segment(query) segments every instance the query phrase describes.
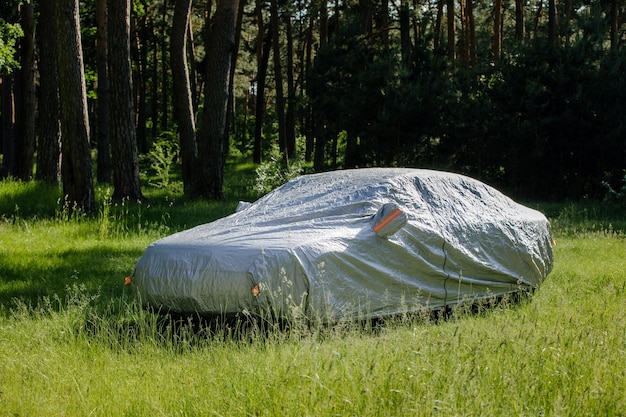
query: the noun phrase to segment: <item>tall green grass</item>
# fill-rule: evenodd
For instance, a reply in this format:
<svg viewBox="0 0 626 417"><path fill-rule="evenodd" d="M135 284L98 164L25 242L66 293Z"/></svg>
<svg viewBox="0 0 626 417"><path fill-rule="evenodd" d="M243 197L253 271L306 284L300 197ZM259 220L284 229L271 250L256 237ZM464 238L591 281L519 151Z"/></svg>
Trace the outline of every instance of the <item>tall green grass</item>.
<svg viewBox="0 0 626 417"><path fill-rule="evenodd" d="M142 308L123 280L149 242L169 233L231 213L238 198L221 203L194 202L150 188L148 203L112 202L105 187L98 190L98 214L83 217L65 207L56 194L46 197L37 185L8 182L0 183L0 397L0 415L39 416L314 416L348 415L395 416L477 416L494 415L547 416L621 416L626 408L626 242L620 213L580 205L551 206L557 244L555 269L531 299L520 303L501 303L475 313L460 311L445 320L434 321L427 317L398 318L381 325L346 322L334 327L273 327L261 329L253 323L207 323L193 319L160 316ZM43 196L39 208L28 207L29 196ZM19 211L7 199L19 202Z"/></svg>

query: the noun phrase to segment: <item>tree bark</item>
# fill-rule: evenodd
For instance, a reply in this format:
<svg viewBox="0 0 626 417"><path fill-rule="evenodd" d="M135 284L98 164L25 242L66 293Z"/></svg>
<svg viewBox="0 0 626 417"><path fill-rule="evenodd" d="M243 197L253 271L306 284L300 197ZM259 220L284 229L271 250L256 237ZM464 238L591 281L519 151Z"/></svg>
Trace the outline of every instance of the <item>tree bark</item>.
<svg viewBox="0 0 626 417"><path fill-rule="evenodd" d="M610 5L610 13L609 18L610 16L610 47L612 50L616 50L618 46L619 28L619 5L618 0L611 0Z"/></svg>
<svg viewBox="0 0 626 417"><path fill-rule="evenodd" d="M454 4L454 0L447 0L447 43L448 59L450 63L451 68L454 69L455 65L456 58L455 39L455 19ZM502 0L495 0L500 1Z"/></svg>
<svg viewBox="0 0 626 417"><path fill-rule="evenodd" d="M476 34L474 14L474 0L466 0L466 9L468 25L468 31L469 53L469 63L472 68L477 64Z"/></svg>
<svg viewBox="0 0 626 417"><path fill-rule="evenodd" d="M55 4L57 52L57 64L58 72L63 77L58 77L59 85L59 95L62 135L62 173L63 191L70 207L85 212L89 212L95 210L95 203L92 171L91 150L89 140L89 126L81 40L78 0L55 0Z"/></svg>
<svg viewBox="0 0 626 417"><path fill-rule="evenodd" d="M272 38L272 49L276 90L276 114L278 121L278 126L279 146L286 162L288 162L289 150L287 142L285 116L285 103L283 81L282 67L280 54L279 21L277 0L271 0L270 7Z"/></svg>
<svg viewBox="0 0 626 417"><path fill-rule="evenodd" d="M227 116L230 82L230 67L232 63L232 54L237 52L235 48L235 41L236 23L239 0L218 0L216 10L208 26L206 53L206 82L204 98L201 133L198 137L198 147L199 161L196 179L199 185L199 196L210 199L220 199L224 197L223 188L225 155L224 149L225 137L227 133Z"/></svg>
<svg viewBox="0 0 626 417"><path fill-rule="evenodd" d="M437 13L435 22L434 33L433 48L434 46L435 51L439 49L440 44L442 35L442 26L443 14L444 4L447 4L447 0L437 0Z"/></svg>
<svg viewBox="0 0 626 417"><path fill-rule="evenodd" d="M36 117L35 68L35 23L33 5L28 3L23 3L20 7L21 26L25 35L19 40L20 68L18 72L19 93L16 97L16 117L17 126L16 158L15 174L17 178L28 182L32 177L36 138L35 133Z"/></svg>
<svg viewBox="0 0 626 417"><path fill-rule="evenodd" d="M237 66L238 53L234 53L230 55L232 60L230 67L229 79L231 80L229 87L229 99L226 124L227 133L232 125L232 131L236 138L237 132L235 114L235 105L234 82ZM234 50L238 52L241 40L241 33L243 21L243 16L245 1L240 1L237 12L235 32L235 39ZM225 153L228 154L230 145L229 134L224 135L225 144L224 145Z"/></svg>
<svg viewBox="0 0 626 417"><path fill-rule="evenodd" d="M502 18L503 5L502 0L495 0L494 4L493 23L492 43L491 52L491 57L494 62L499 59L501 54L502 40L502 30L503 16Z"/></svg>
<svg viewBox="0 0 626 417"><path fill-rule="evenodd" d="M108 5L108 71L110 83L111 113L111 146L113 161L113 182L114 186L113 199L120 199L127 198L134 201L143 199L139 178L139 170L135 124L135 110L133 102L133 92L131 84L132 77L130 57L130 0L109 0Z"/></svg>
<svg viewBox="0 0 626 417"><path fill-rule="evenodd" d="M149 23L152 40L151 44L152 48L152 62L151 71L152 73L150 89L151 97L150 110L152 127L151 128L151 136L157 138L159 131L159 125L158 121L159 117L159 101L158 97L159 85L159 44L157 38L157 31L153 19L149 18Z"/></svg>
<svg viewBox="0 0 626 417"><path fill-rule="evenodd" d="M400 31L400 40L402 63L405 68L409 68L411 61L411 49L410 30L410 26L409 5L407 0L402 0L400 7L399 13Z"/></svg>
<svg viewBox="0 0 626 417"><path fill-rule="evenodd" d="M548 0L548 41L551 46L555 46L558 44L557 31L558 22L557 11L556 0Z"/></svg>
<svg viewBox="0 0 626 417"><path fill-rule="evenodd" d="M57 73L56 56L55 22L54 15L54 6L52 1L42 1L40 5L40 14L47 17L40 20L38 34L40 91L39 108L39 141L37 153L37 163L36 176L37 180L54 184L58 184L61 179L61 128L59 110L59 99Z"/></svg>
<svg viewBox="0 0 626 417"><path fill-rule="evenodd" d="M148 152L147 122L148 118L147 92L148 72L148 44L149 31L146 24L147 19L144 15L141 19L137 19L135 23L136 30L133 37L136 38L134 42L138 60L136 72L137 85L135 86L137 97L136 109L137 113L137 127L136 125L138 153L143 154Z"/></svg>
<svg viewBox="0 0 626 417"><path fill-rule="evenodd" d="M292 18L290 14L285 17L286 24L287 44L287 63L286 67L287 75L287 105L285 119L286 141L287 149L289 158L294 157L296 152L296 124L295 120L296 106L296 91L294 79L294 52L292 28Z"/></svg>
<svg viewBox="0 0 626 417"><path fill-rule="evenodd" d="M110 139L110 102L107 63L107 0L96 0L96 22L97 26L96 45L97 70L98 78L97 92L98 96L97 105L97 110L98 114L97 121L97 178L99 183L109 183L111 180L111 162Z"/></svg>
<svg viewBox="0 0 626 417"><path fill-rule="evenodd" d="M525 0L515 0L515 37L516 41L521 42L524 40L525 33L524 10Z"/></svg>
<svg viewBox="0 0 626 417"><path fill-rule="evenodd" d="M255 112L255 131L254 138L253 161L256 163L261 163L262 159L263 127L263 121L265 113L265 89L271 42L271 30L268 30L267 35L265 33L262 6L262 0L256 0L256 6L257 24L258 30L256 44L257 66L257 76Z"/></svg>
<svg viewBox="0 0 626 417"><path fill-rule="evenodd" d="M194 181L194 168L198 158L198 154L196 140L194 110L187 56L187 42L192 0L175 0L170 47L170 54L173 83L173 93L174 115L178 125L180 141L182 164L182 172L185 194L192 195L197 193Z"/></svg>
<svg viewBox="0 0 626 417"><path fill-rule="evenodd" d="M168 4L167 0L163 0L163 29L161 35L161 90L161 120L160 125L161 131L168 131L168 114L169 88L167 57L167 30L168 26L167 22L168 10Z"/></svg>
<svg viewBox="0 0 626 417"><path fill-rule="evenodd" d="M2 76L1 108L2 124L2 152L3 156L2 163L0 167L0 178L4 178L13 174L15 163L15 124L14 93L14 74L11 74Z"/></svg>
<svg viewBox="0 0 626 417"><path fill-rule="evenodd" d="M315 143L313 128L313 117L311 100L307 100L305 106L305 116L304 121L306 139L305 150L305 161L308 162L312 161L312 157ZM313 40L313 28L315 20L312 13L310 13L309 24L306 33L306 43L305 62L303 70L303 74L308 74L311 68L312 64ZM306 80L305 82L305 88L306 86ZM306 77L304 77L305 81Z"/></svg>

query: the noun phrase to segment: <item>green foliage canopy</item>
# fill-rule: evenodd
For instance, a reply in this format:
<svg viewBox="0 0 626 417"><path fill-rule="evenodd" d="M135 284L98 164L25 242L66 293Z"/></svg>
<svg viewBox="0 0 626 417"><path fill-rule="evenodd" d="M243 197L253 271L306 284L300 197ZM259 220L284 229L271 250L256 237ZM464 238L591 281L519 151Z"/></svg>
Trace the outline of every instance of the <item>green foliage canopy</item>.
<svg viewBox="0 0 626 417"><path fill-rule="evenodd" d="M9 75L14 69L19 68L19 64L15 57L15 44L18 38L23 37L23 32L21 26L18 24L13 24L7 23L2 19L0 19L0 75Z"/></svg>

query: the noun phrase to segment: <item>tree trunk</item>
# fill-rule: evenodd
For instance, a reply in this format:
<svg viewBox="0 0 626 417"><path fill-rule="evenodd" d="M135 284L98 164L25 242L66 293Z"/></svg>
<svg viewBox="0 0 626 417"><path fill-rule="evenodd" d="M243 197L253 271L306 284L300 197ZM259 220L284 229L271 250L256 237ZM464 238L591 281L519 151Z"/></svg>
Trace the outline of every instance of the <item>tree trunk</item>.
<svg viewBox="0 0 626 417"><path fill-rule="evenodd" d="M137 124L136 128L138 153L142 154L146 154L149 148L148 144L147 125L148 115L147 96L148 68L148 35L146 25L146 17L142 17L136 24L137 28L135 35L135 47L137 50L138 63L137 74L137 83L136 87L138 99L137 105Z"/></svg>
<svg viewBox="0 0 626 417"><path fill-rule="evenodd" d="M108 66L110 85L111 109L111 147L113 159L113 180L114 188L113 199L120 199L127 198L134 201L143 199L140 185L135 123L135 111L133 100L131 81L132 77L130 57L130 0L108 0Z"/></svg>
<svg viewBox="0 0 626 417"><path fill-rule="evenodd" d="M405 68L409 68L411 61L411 51L410 28L410 24L409 5L407 0L402 0L400 7L399 15L400 27L400 39L402 63Z"/></svg>
<svg viewBox="0 0 626 417"><path fill-rule="evenodd" d="M63 191L70 206L84 212L89 212L95 210L95 203L92 171L91 150L89 140L89 125L80 30L80 21L78 0L55 0L56 19L57 61L58 73L64 76L58 77L59 85L59 95L62 135L62 173Z"/></svg>
<svg viewBox="0 0 626 417"><path fill-rule="evenodd" d="M459 50L460 60L464 67L468 68L470 66L469 61L469 21L467 13L467 0L459 0L459 7L460 21L461 27L459 41Z"/></svg>
<svg viewBox="0 0 626 417"><path fill-rule="evenodd" d="M16 100L16 128L17 132L15 176L25 181L32 179L36 137L35 136L36 105L35 82L35 23L33 5L28 3L22 3L20 9L21 26L25 35L19 40L20 69L17 73L19 78L19 100Z"/></svg>
<svg viewBox="0 0 626 417"><path fill-rule="evenodd" d="M287 64L286 68L287 74L287 106L285 120L286 142L289 158L294 157L296 152L296 124L295 120L296 106L296 90L294 80L294 51L292 29L292 18L290 14L285 17L286 23L287 45Z"/></svg>
<svg viewBox="0 0 626 417"><path fill-rule="evenodd" d="M283 84L282 66L280 56L280 42L279 33L280 25L279 21L277 0L271 0L270 7L272 38L272 49L276 89L276 114L278 121L278 125L279 147L286 161L288 162L289 151L287 143L285 120L285 102Z"/></svg>
<svg viewBox="0 0 626 417"><path fill-rule="evenodd" d="M161 35L161 81L161 120L160 125L161 131L168 131L168 112L169 90L168 86L169 82L168 78L167 47L167 31L168 25L167 21L168 9L168 4L167 0L163 0L163 29Z"/></svg>
<svg viewBox="0 0 626 417"><path fill-rule="evenodd" d="M227 116L230 82L230 67L232 63L232 54L237 52L235 48L235 38L237 13L239 0L218 0L216 10L207 28L206 63L204 106L202 121L201 133L198 137L198 146L199 162L196 176L199 186L199 196L211 199L220 199L224 197L223 188L225 156L224 145L227 132Z"/></svg>
<svg viewBox="0 0 626 417"><path fill-rule="evenodd" d="M187 43L192 0L176 0L172 25L170 57L173 82L173 94L174 114L179 130L182 165L182 172L185 194L190 195L198 194L194 182L194 167L197 161L198 155L196 140L194 111L187 57Z"/></svg>
<svg viewBox="0 0 626 417"><path fill-rule="evenodd" d="M193 111L194 115L198 112L198 99L197 72L197 68L194 36L193 34L191 18L189 18L188 23L187 35L188 37L187 43L189 67L190 74L189 75L190 81L191 95L193 107Z"/></svg>
<svg viewBox="0 0 626 417"><path fill-rule="evenodd" d="M522 42L524 38L525 34L524 9L525 1L523 0L515 0L515 40L518 42Z"/></svg>
<svg viewBox="0 0 626 417"><path fill-rule="evenodd" d="M381 22L379 30L380 30L382 38L382 45L384 50L386 51L390 48L389 31L389 0L381 0L380 18Z"/></svg>
<svg viewBox="0 0 626 417"><path fill-rule="evenodd" d="M557 13L556 0L548 0L548 41L551 46L555 46L558 44L557 31L558 22Z"/></svg>
<svg viewBox="0 0 626 417"><path fill-rule="evenodd" d="M447 4L447 0L437 0L437 13L435 23L434 34L433 47L436 52L439 48L440 43L442 35L442 26L443 14L444 4Z"/></svg>
<svg viewBox="0 0 626 417"><path fill-rule="evenodd" d="M159 116L158 96L159 78L159 45L157 39L156 29L153 20L149 19L152 38L152 65L151 69L152 73L150 89L151 95L151 104L150 108L151 118L151 134L153 138L157 138L159 131L159 126L158 122Z"/></svg>
<svg viewBox="0 0 626 417"><path fill-rule="evenodd" d="M500 57L501 53L502 41L502 24L503 20L502 16L503 6L502 0L495 0L494 4L493 23L492 43L491 50L491 57L493 61L497 61Z"/></svg>
<svg viewBox="0 0 626 417"><path fill-rule="evenodd" d="M306 137L305 154L305 161L308 162L312 161L313 150L315 141L314 142L312 108L310 100L307 100L305 106L305 133ZM303 67L304 74L308 74L311 68L312 63L313 41L313 26L314 22L313 13L310 13L309 22L309 26L306 32L306 41L305 64L304 69Z"/></svg>
<svg viewBox="0 0 626 417"><path fill-rule="evenodd" d="M227 133L224 137L225 142L224 144L225 154L229 153L230 142L228 133L231 126L233 127L232 131L235 136L237 135L235 119L235 105L234 86L234 82L237 66L238 53L233 53L231 56L232 61L230 67L229 79L231 80L229 88L229 100L226 125ZM243 21L243 16L245 1L241 1L238 6L235 31L235 41L234 50L238 52L241 39L241 32Z"/></svg>
<svg viewBox="0 0 626 417"><path fill-rule="evenodd" d="M254 140L253 161L256 163L261 163L262 159L263 127L263 121L265 113L265 89L267 72L271 43L271 30L268 31L266 36L265 33L262 6L262 0L257 0L256 4L257 24L258 29L256 46L257 64L257 81L256 92L255 115L255 129Z"/></svg>
<svg viewBox="0 0 626 417"><path fill-rule="evenodd" d="M616 50L618 46L619 34L619 5L618 0L611 0L610 5L610 47L612 50Z"/></svg>
<svg viewBox="0 0 626 417"><path fill-rule="evenodd" d="M37 165L36 176L38 180L58 185L61 179L61 132L56 57L55 21L54 17L54 6L52 1L42 1L40 5L40 14L49 18L40 19L38 35L40 92L39 107L39 141L37 155Z"/></svg>
<svg viewBox="0 0 626 417"><path fill-rule="evenodd" d="M447 0L447 32L448 36L447 43L448 59L450 63L450 67L453 68L455 67L456 54L455 45L455 21L454 0ZM502 0L495 0L500 1Z"/></svg>
<svg viewBox="0 0 626 417"><path fill-rule="evenodd" d="M312 130L314 133L315 141L313 153L313 160L314 170L320 172L325 169L325 151L327 139L326 137L327 133L324 127L316 116L316 109L312 106L311 110ZM328 9L328 1L320 1L319 3L320 11L319 9L320 17L319 42L321 47L327 44L329 36Z"/></svg>
<svg viewBox="0 0 626 417"><path fill-rule="evenodd" d="M474 0L466 0L466 9L468 24L468 31L469 53L469 63L472 68L477 64L476 34L474 14Z"/></svg>
<svg viewBox="0 0 626 417"><path fill-rule="evenodd" d="M107 0L96 0L96 22L97 26L96 47L97 68L98 78L97 92L98 96L97 105L98 116L97 119L97 180L101 183L110 183L111 179L110 123L110 107L109 86L107 64Z"/></svg>
<svg viewBox="0 0 626 417"><path fill-rule="evenodd" d="M0 178L4 178L13 174L15 163L15 126L14 91L14 74L9 74L2 77L1 113L2 119L2 149L3 159L0 168Z"/></svg>

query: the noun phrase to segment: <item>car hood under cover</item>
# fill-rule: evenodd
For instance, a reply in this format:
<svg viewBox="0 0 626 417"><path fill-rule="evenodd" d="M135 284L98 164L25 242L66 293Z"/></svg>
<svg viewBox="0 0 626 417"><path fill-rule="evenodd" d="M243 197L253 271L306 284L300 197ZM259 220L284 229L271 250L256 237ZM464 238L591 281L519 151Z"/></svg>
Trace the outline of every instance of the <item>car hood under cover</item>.
<svg viewBox="0 0 626 417"><path fill-rule="evenodd" d="M228 217L169 236L150 245L136 264L132 280L144 304L169 312L209 314L227 314L241 312L256 314L269 310L280 316L302 315L326 321L342 318L369 318L438 308L537 287L552 269L553 261L549 223L543 214L517 203L491 187L465 176L437 171L396 168L370 168L309 175L299 177ZM383 238L373 230L375 214L386 204L400 208L408 220L393 236Z"/></svg>

